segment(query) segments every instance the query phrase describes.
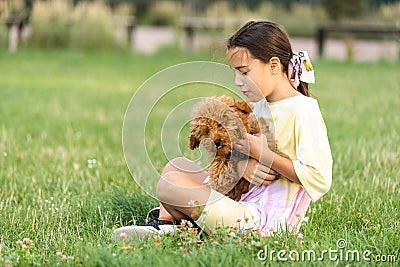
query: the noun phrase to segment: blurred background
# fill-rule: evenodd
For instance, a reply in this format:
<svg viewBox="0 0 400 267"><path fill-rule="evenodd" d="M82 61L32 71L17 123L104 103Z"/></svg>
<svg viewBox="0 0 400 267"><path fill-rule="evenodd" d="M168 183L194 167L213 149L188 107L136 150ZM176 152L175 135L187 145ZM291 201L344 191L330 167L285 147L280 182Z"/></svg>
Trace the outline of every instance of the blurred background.
<svg viewBox="0 0 400 267"><path fill-rule="evenodd" d="M354 0L350 1L334 0L234 0L230 1L216 0L108 0L101 1L79 0L0 0L0 49L16 52L21 49L32 47L42 49L54 48L92 50L111 50L134 51L139 53L152 54L165 47L181 50L223 50L225 40L241 25L251 19L267 19L281 23L290 34L295 50L307 49L312 57L321 56L343 60L364 61L382 59L395 60L399 58L400 22L400 0Z"/></svg>
<svg viewBox="0 0 400 267"><path fill-rule="evenodd" d="M0 0L0 266L58 266L63 263L78 266L195 266L200 265L259 266L261 262L255 256L263 244L276 251L291 248L324 250L337 247L337 239L345 237L353 251L367 249L375 255L399 255L399 204L400 104L400 1L386 0L232 0L164 0ZM228 92L224 87L198 82L171 88L166 94L147 84L148 97L161 92L148 115L144 116L146 109L135 106L134 115L146 119L146 125L124 124L139 132L145 131L146 158L133 151L137 163L132 174L128 170L121 141L125 114L135 91L148 81L154 74L183 62L208 61L225 63L225 40L250 19L266 19L280 22L288 31L295 50L308 50L316 70L316 82L311 88L312 95L317 99L327 127L334 161L332 188L328 195L310 206L308 213L310 220L302 226L303 241L284 235L275 235L262 240L257 236L240 239L227 234L226 241L214 244L221 236L197 242L198 239L164 238L160 245L150 238L146 243L134 242L126 247L110 246L110 235L116 227L144 222L148 211L157 205L156 199L145 193L137 181L157 182L159 176L152 173L154 167L159 174L171 156L170 147L193 159L200 158L200 152L188 149L189 115L181 110L182 105L195 97L217 95ZM188 72L180 71L170 79L188 77ZM19 246L25 238L33 241L33 245ZM361 266L365 263L353 260L348 265ZM162 88L169 89L170 83L159 82ZM309 266L311 262L307 261L301 266ZM326 260L319 265L327 266Z"/></svg>

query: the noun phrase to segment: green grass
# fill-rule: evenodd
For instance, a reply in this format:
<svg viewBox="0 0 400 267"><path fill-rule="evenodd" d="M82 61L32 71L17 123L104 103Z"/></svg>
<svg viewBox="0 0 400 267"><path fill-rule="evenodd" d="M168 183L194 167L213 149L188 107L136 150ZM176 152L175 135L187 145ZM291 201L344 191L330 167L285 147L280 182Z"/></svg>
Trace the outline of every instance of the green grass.
<svg viewBox="0 0 400 267"><path fill-rule="evenodd" d="M276 265L278 260L261 262L257 258L257 253L266 246L270 250L315 250L317 254L322 250L337 249L336 243L339 238L346 239L348 250L371 251L373 255L396 255L396 261L386 265L399 265L400 231L400 175L399 168L400 140L399 130L400 120L400 67L399 63L347 63L328 61L318 61L314 63L317 73L317 84L312 87L313 94L317 97L327 125L334 160L333 185L328 194L310 206L308 213L309 221L302 226L303 242L291 235L261 237L254 233L246 237L239 235L233 236L225 234L230 229L222 229L213 237L188 234L162 238L159 244L154 239L122 245L113 244L109 238L113 228L135 222L142 222L147 210L156 205L156 200L142 192L131 177L124 160L121 141L124 112L134 92L148 77L164 68L177 63L194 60L214 60L223 61L222 57L203 54L182 54L172 51L165 51L153 57L131 54L112 54L29 50L11 54L0 51L0 265L11 263L15 266L68 264L80 266L177 266L253 266L261 264ZM304 266L314 265L363 266L362 254L360 261L331 261L325 254L325 262L303 262ZM33 242L26 251L15 243L29 237ZM165 161L160 153L154 152L154 156L162 165ZM65 262L56 255L57 251L68 257ZM96 162L90 169L88 161L96 158Z"/></svg>

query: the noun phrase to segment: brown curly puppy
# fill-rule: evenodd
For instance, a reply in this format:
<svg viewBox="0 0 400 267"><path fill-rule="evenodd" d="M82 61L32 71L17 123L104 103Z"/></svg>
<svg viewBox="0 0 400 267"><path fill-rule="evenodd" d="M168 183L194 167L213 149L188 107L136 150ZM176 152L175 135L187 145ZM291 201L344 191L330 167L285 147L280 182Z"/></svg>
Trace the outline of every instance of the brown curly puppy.
<svg viewBox="0 0 400 267"><path fill-rule="evenodd" d="M252 134L262 133L266 135L270 149L275 150L275 144L273 136L269 129L267 122L263 119L257 119L252 112L250 105L245 101L238 101L230 97L224 95L222 96L209 98L199 103L192 109L190 127L191 133L189 139L190 149L198 148L201 143L208 153L209 159L211 163L207 169L210 175L210 184L213 189L222 193L235 200L239 200L242 194L248 192L250 184L247 180L239 176L237 169L237 162L248 157L238 152L233 150L232 144L237 140L243 139L246 132Z"/></svg>

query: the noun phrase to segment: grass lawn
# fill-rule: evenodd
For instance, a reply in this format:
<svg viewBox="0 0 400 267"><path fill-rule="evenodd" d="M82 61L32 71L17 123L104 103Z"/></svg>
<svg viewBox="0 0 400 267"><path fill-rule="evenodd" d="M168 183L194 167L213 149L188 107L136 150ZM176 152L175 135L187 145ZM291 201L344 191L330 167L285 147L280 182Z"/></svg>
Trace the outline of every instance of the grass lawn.
<svg viewBox="0 0 400 267"><path fill-rule="evenodd" d="M222 57L197 54L161 53L154 57L131 54L90 53L30 50L11 54L0 52L0 266L55 265L100 266L238 266L275 265L279 262L278 251L285 250L295 258L297 252L300 260L292 263L306 266L313 265L364 266L369 258L377 264L397 266L400 262L400 173L399 169L400 137L399 131L400 121L400 63L348 63L316 60L317 84L310 88L318 100L327 125L334 160L333 185L328 194L310 206L307 215L310 219L300 228L303 239L287 234L265 237L252 233L246 236L229 233L232 229L221 229L212 237L196 235L184 232L177 236L119 245L109 241L112 230L119 226L143 221L146 211L157 204L156 200L142 192L132 178L125 164L121 140L124 113L135 90L151 75L173 64L194 60L213 60L224 61ZM164 165L163 157L154 151L154 158ZM310 260L301 261L303 252L310 254ZM346 247L339 249L337 243L346 241ZM263 256L268 255L263 262L256 255Z"/></svg>

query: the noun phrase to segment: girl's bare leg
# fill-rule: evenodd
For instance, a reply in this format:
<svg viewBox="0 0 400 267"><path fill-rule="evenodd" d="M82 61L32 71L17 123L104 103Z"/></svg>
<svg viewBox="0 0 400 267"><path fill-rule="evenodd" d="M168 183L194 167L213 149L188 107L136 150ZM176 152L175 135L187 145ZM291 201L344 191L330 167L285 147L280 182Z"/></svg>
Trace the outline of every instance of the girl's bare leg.
<svg viewBox="0 0 400 267"><path fill-rule="evenodd" d="M160 202L160 217L167 217L176 220L187 219L191 218L196 220L199 216L198 212L201 211L209 197L210 189L203 185L203 181L209 174L200 167L200 166L189 160L183 157L171 160L163 170L162 175L157 187L157 196ZM199 207L190 207L194 203L201 206Z"/></svg>

